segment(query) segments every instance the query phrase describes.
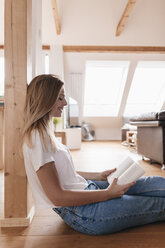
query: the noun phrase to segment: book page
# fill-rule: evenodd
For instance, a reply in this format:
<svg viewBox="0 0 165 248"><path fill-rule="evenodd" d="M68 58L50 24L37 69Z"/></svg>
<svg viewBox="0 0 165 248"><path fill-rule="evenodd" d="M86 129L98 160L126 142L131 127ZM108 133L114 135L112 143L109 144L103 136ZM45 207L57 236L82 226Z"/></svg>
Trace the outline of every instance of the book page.
<svg viewBox="0 0 165 248"><path fill-rule="evenodd" d="M118 183L118 185L122 185L136 181L138 178L142 176L145 172L139 165L140 164L138 164L134 162L134 164L132 164L118 179L117 185Z"/></svg>
<svg viewBox="0 0 165 248"><path fill-rule="evenodd" d="M119 178L123 173L125 171L135 162L131 157L127 157L117 166L117 170L113 173L108 176L107 179L109 183L110 185L114 179L115 178Z"/></svg>

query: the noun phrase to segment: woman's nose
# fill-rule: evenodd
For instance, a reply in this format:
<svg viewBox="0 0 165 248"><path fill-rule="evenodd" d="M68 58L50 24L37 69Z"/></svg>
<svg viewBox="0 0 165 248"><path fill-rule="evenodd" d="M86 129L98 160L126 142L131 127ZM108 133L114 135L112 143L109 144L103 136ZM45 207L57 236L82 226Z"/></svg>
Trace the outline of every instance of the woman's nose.
<svg viewBox="0 0 165 248"><path fill-rule="evenodd" d="M68 105L67 104L67 100L65 98L64 100L64 106Z"/></svg>

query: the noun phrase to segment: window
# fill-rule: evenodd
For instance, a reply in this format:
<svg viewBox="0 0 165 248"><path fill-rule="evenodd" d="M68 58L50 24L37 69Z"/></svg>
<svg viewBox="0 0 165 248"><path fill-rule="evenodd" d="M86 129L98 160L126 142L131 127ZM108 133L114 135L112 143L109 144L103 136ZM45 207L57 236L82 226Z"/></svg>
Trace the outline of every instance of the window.
<svg viewBox="0 0 165 248"><path fill-rule="evenodd" d="M4 57L2 56L0 56L0 97L3 96L4 96Z"/></svg>
<svg viewBox="0 0 165 248"><path fill-rule="evenodd" d="M128 97L124 114L126 116L135 115L146 112L155 111L160 111L161 108L165 99L165 62L163 61L144 61L138 63L133 79L133 80Z"/></svg>
<svg viewBox="0 0 165 248"><path fill-rule="evenodd" d="M85 85L84 104L84 116L117 116L122 96L127 76L129 64L129 61L90 61L86 63Z"/></svg>

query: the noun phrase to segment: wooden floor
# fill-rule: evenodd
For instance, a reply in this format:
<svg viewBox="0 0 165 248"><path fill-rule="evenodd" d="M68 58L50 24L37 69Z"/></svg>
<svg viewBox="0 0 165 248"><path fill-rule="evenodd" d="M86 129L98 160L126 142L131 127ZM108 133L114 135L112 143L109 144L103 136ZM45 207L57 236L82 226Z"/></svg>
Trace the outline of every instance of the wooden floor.
<svg viewBox="0 0 165 248"><path fill-rule="evenodd" d="M35 216L30 226L26 228L1 228L0 233L0 248L66 248L70 247L75 248L102 248L106 247L115 248L143 248L147 247L152 248L165 248L165 223L163 222L130 229L114 234L102 236L90 236L79 233L73 230L64 223L56 213L51 210L41 210L36 212ZM161 171L160 165L154 164L150 165L149 161L141 161L141 158L134 149L129 149L118 142L92 142L88 143L83 143L81 151L72 151L73 160L77 170L86 171L100 171L115 167L125 155L129 155L139 160L141 165L146 171L146 175L156 175L165 176L164 172ZM0 214L3 214L2 204L3 198L2 196L3 190L2 184L3 180L3 175L1 171L0 176L0 208L1 206Z"/></svg>

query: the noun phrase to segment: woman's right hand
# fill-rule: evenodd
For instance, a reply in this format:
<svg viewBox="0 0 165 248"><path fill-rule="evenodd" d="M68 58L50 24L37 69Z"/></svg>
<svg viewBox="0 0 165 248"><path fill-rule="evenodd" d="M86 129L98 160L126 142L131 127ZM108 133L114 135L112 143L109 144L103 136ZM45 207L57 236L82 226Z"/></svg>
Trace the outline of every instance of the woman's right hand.
<svg viewBox="0 0 165 248"><path fill-rule="evenodd" d="M128 191L130 187L134 185L136 182L129 183L124 185L119 185L118 186L117 181L119 179L115 178L112 183L106 190L107 191L107 195L108 199L116 198L121 197Z"/></svg>

